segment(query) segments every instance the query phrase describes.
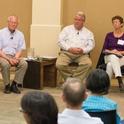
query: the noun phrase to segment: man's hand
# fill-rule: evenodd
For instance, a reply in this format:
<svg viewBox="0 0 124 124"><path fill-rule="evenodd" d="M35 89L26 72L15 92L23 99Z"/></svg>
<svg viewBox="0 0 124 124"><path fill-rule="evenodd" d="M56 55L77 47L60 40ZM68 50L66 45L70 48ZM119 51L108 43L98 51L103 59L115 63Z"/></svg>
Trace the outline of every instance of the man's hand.
<svg viewBox="0 0 124 124"><path fill-rule="evenodd" d="M13 66L15 66L19 63L19 59L14 58L10 58L8 59L9 63Z"/></svg>
<svg viewBox="0 0 124 124"><path fill-rule="evenodd" d="M69 47L68 52L75 54L83 54L83 50L80 48L70 48Z"/></svg>

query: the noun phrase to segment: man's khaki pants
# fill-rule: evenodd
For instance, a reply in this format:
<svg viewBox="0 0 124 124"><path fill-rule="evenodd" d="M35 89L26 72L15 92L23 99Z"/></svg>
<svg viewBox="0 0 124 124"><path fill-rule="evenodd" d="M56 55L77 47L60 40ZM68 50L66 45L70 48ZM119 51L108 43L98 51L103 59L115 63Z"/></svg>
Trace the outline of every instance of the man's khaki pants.
<svg viewBox="0 0 124 124"><path fill-rule="evenodd" d="M16 69L14 81L21 84L23 83L23 79L26 71L27 69L27 62L24 60L22 58L17 66L15 66ZM3 79L4 85L6 85L10 83L10 68L11 66L9 62L5 59L0 57L0 66Z"/></svg>
<svg viewBox="0 0 124 124"><path fill-rule="evenodd" d="M90 70L92 65L91 58L90 60L89 55L78 55L70 53L65 51L61 51L57 59L56 66L61 75L64 79L65 80L69 77L73 77L81 79L83 81L86 77ZM72 67L68 65L71 63L74 62L78 63L78 66L76 67Z"/></svg>

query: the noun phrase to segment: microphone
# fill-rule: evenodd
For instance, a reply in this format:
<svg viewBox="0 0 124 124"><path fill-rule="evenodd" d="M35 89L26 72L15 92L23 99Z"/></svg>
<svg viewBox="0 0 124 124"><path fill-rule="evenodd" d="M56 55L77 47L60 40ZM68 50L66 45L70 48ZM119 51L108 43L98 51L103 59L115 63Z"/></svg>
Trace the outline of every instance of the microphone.
<svg viewBox="0 0 124 124"><path fill-rule="evenodd" d="M77 35L79 35L79 32L77 32Z"/></svg>
<svg viewBox="0 0 124 124"><path fill-rule="evenodd" d="M15 30L10 30L10 39L13 40L14 36L14 34Z"/></svg>
<svg viewBox="0 0 124 124"><path fill-rule="evenodd" d="M12 41L13 37L13 36L11 36L10 38Z"/></svg>

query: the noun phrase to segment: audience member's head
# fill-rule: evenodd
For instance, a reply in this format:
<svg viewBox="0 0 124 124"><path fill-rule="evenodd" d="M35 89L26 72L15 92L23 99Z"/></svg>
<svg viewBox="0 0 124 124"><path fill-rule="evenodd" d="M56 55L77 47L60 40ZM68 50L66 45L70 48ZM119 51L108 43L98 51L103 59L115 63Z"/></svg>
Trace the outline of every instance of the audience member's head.
<svg viewBox="0 0 124 124"><path fill-rule="evenodd" d="M84 100L85 96L85 89L82 82L78 79L74 78L68 78L64 84L63 87L63 98L67 105L67 107L70 106L71 107L75 107L73 108L79 107L79 109L81 105L83 100Z"/></svg>
<svg viewBox="0 0 124 124"><path fill-rule="evenodd" d="M74 18L74 25L77 30L80 30L83 26L86 18L84 13L82 11L78 11L80 12L77 12Z"/></svg>
<svg viewBox="0 0 124 124"><path fill-rule="evenodd" d="M123 27L124 21L122 17L118 15L117 15L113 17L112 18L113 27L115 28L122 28Z"/></svg>
<svg viewBox="0 0 124 124"><path fill-rule="evenodd" d="M90 92L91 90L91 93L100 95L104 95L107 94L110 86L110 82L108 74L107 75L106 71L100 69L96 69L92 71L88 76L86 80L86 87Z"/></svg>
<svg viewBox="0 0 124 124"><path fill-rule="evenodd" d="M16 16L9 16L8 19L8 29L13 33L17 27L18 25L18 17Z"/></svg>
<svg viewBox="0 0 124 124"><path fill-rule="evenodd" d="M57 105L54 99L50 94L38 91L31 91L33 92L29 92L24 95L21 100L21 109L24 114L24 118L25 118L27 123L30 124L57 124L57 120L58 110Z"/></svg>

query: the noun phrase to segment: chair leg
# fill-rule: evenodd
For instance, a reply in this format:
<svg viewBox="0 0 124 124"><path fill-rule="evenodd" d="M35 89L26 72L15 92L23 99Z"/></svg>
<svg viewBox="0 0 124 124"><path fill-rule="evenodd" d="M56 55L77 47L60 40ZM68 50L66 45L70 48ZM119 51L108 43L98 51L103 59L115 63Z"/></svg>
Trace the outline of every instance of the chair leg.
<svg viewBox="0 0 124 124"><path fill-rule="evenodd" d="M124 91L124 85L121 77L117 77L118 83L119 83L119 87L120 91Z"/></svg>

